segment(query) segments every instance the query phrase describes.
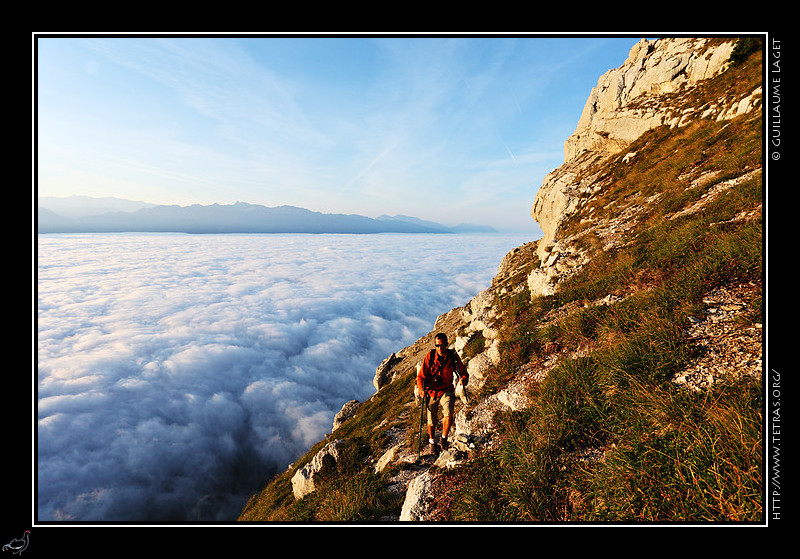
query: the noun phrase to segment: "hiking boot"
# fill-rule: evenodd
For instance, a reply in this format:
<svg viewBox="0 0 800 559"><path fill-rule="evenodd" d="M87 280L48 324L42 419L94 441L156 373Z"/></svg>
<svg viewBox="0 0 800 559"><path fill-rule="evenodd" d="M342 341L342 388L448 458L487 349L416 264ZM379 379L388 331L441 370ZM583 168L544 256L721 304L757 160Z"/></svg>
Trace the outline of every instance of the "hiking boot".
<svg viewBox="0 0 800 559"><path fill-rule="evenodd" d="M438 454L439 448L435 441L429 441L429 449L430 453L434 454Z"/></svg>
<svg viewBox="0 0 800 559"><path fill-rule="evenodd" d="M442 437L440 441L442 450L447 450L449 447L449 443L447 439L447 438Z"/></svg>

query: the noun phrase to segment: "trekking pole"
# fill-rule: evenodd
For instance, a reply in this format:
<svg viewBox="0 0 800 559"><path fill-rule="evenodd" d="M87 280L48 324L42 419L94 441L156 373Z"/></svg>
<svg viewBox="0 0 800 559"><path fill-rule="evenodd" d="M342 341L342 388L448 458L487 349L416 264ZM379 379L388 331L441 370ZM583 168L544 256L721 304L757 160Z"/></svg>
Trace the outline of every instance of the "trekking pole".
<svg viewBox="0 0 800 559"><path fill-rule="evenodd" d="M427 395L426 382L423 385L423 393L420 398L421 402L419 433L418 458L421 458L421 453L423 437L423 428L425 413L427 405L428 396Z"/></svg>

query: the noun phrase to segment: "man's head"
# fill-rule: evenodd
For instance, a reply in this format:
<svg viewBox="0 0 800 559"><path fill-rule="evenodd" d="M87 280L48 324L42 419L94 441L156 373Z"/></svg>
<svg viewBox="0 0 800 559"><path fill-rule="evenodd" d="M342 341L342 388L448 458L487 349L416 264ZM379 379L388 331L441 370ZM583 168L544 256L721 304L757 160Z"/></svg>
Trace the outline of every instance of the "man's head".
<svg viewBox="0 0 800 559"><path fill-rule="evenodd" d="M444 355L448 345L447 335L443 333L438 333L435 337L435 342L436 350L439 355Z"/></svg>

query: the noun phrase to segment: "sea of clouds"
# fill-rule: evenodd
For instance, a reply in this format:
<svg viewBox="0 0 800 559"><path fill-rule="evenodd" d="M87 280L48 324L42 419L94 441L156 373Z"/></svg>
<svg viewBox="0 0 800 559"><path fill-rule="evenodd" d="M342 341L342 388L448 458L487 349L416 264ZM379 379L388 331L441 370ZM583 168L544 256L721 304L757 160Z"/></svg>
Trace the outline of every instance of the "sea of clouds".
<svg viewBox="0 0 800 559"><path fill-rule="evenodd" d="M464 303L490 283L503 255L531 238L497 235L273 235L87 234L39 236L37 291L37 521L233 521L250 496L331 430L333 417L349 399L364 400L374 393L372 378L380 361L430 331L437 316Z"/></svg>

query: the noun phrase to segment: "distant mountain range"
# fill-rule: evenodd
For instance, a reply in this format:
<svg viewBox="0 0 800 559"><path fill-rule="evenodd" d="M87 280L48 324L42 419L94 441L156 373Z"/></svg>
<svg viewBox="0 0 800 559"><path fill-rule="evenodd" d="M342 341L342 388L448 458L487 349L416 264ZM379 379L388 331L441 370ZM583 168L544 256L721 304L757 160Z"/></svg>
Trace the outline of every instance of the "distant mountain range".
<svg viewBox="0 0 800 559"><path fill-rule="evenodd" d="M489 226L462 224L452 227L403 215L392 216L382 215L375 219L353 214L326 214L292 206L269 207L241 202L229 205L157 205L114 198L97 198L75 196L66 198L40 197L37 204L37 233L113 232L152 232L215 233L435 233L497 232Z"/></svg>

